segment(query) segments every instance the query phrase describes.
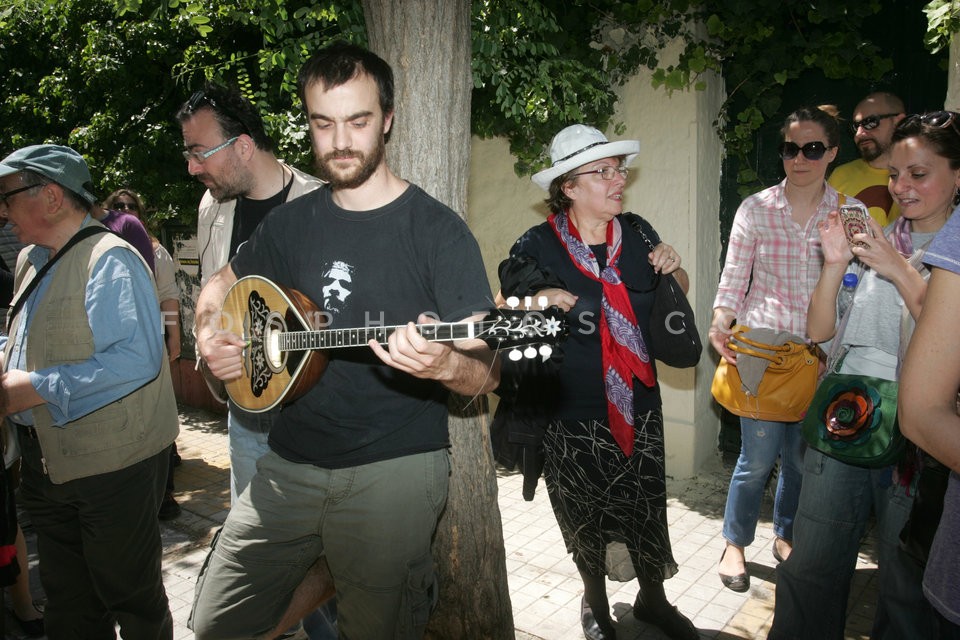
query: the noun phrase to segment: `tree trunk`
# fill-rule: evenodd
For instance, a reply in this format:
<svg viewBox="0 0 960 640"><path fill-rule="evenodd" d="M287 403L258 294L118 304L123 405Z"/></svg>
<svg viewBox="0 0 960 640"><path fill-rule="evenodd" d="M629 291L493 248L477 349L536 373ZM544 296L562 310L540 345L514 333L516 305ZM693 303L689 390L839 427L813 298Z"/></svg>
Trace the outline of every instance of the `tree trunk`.
<svg viewBox="0 0 960 640"><path fill-rule="evenodd" d="M412 181L465 218L470 148L471 45L469 0L362 0L370 48L390 63L396 75L396 113L387 153L390 167L401 177ZM490 446L486 397L473 399L456 397L451 400L450 432L452 469L449 499L437 531L434 554L440 581L440 601L427 630L428 639L511 639L515 637L508 587L495 469Z"/></svg>

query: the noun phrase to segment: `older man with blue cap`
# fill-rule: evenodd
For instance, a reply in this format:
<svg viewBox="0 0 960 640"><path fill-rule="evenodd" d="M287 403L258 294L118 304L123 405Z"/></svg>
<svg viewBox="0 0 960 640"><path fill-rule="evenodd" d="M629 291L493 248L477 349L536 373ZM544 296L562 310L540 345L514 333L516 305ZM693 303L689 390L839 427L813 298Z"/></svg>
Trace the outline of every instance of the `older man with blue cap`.
<svg viewBox="0 0 960 640"><path fill-rule="evenodd" d="M114 638L117 623L123 638L172 638L172 620L161 574L162 548L156 515L164 489L169 448L178 431L178 416L164 347L160 309L150 270L134 248L90 217L95 198L88 166L77 152L67 147L47 144L21 148L0 161L0 213L25 247L16 263L14 296L7 320L7 336L0 337L3 359L2 385L8 396L7 414L22 452L21 498L37 533L40 556L40 577L48 599L45 611L46 632L50 638L71 637Z"/></svg>

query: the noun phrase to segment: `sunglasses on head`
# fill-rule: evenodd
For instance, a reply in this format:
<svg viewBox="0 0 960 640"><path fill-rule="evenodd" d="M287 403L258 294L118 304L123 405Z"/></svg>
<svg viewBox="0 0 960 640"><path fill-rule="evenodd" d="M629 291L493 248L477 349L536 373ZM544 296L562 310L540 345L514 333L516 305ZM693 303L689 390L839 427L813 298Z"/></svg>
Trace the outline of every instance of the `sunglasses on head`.
<svg viewBox="0 0 960 640"><path fill-rule="evenodd" d="M952 127L957 134L960 135L960 130L957 129L956 123L960 115L955 112L949 111L939 111L923 114L912 114L899 123L903 126L909 126L918 121L923 125L938 128Z"/></svg>
<svg viewBox="0 0 960 640"><path fill-rule="evenodd" d="M214 110L226 116L230 119L240 124L244 130L248 130L246 123L231 110L220 104L217 101L205 94L204 90L198 90L190 97L185 106L187 113L193 114L198 110L205 106L209 106Z"/></svg>
<svg viewBox="0 0 960 640"><path fill-rule="evenodd" d="M850 122L851 131L855 134L861 126L863 129L868 131L877 128L883 119L894 117L900 113L888 113L884 114L873 115L865 117L860 120L854 120Z"/></svg>
<svg viewBox="0 0 960 640"><path fill-rule="evenodd" d="M807 160L816 161L821 159L829 149L835 148L832 146L828 146L819 141L805 143L802 147L793 142L781 142L778 148L778 153L783 160L790 160L795 158L801 151Z"/></svg>

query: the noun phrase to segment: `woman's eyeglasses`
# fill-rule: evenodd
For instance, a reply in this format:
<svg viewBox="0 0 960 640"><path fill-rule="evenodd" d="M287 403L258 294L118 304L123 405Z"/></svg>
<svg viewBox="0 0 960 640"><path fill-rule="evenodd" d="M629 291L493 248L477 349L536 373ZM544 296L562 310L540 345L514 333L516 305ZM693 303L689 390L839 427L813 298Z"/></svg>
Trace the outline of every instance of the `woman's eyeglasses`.
<svg viewBox="0 0 960 640"><path fill-rule="evenodd" d="M783 160L790 160L796 158L801 151L806 159L812 161L817 161L821 159L827 151L834 148L834 146L828 146L819 141L813 141L800 146L793 142L781 142L778 148L778 153Z"/></svg>
<svg viewBox="0 0 960 640"><path fill-rule="evenodd" d="M138 209L136 204L132 202L119 201L115 201L111 208L115 210L123 211L126 210L133 211L137 211Z"/></svg>
<svg viewBox="0 0 960 640"><path fill-rule="evenodd" d="M583 175L599 174L603 180L612 180L617 174L626 179L630 170L626 167L614 167L609 165L598 169L571 174L570 178Z"/></svg>
<svg viewBox="0 0 960 640"><path fill-rule="evenodd" d="M898 113L892 113L873 115L865 117L860 120L855 120L851 121L850 126L852 133L856 134L859 128L862 128L867 131L872 130L878 127L881 121L881 120L899 115L899 111Z"/></svg>

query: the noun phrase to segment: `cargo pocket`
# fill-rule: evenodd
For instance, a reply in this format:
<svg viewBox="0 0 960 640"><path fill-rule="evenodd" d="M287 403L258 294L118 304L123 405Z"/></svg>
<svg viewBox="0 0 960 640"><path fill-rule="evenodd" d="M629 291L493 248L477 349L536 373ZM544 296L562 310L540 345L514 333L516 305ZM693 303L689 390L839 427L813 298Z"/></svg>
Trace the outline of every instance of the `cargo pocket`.
<svg viewBox="0 0 960 640"><path fill-rule="evenodd" d="M430 616L438 601L438 586L433 566L432 555L428 553L410 562L405 586L401 598L401 606L400 617L396 636L397 640L406 640L416 638L422 638Z"/></svg>

